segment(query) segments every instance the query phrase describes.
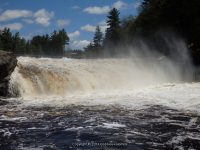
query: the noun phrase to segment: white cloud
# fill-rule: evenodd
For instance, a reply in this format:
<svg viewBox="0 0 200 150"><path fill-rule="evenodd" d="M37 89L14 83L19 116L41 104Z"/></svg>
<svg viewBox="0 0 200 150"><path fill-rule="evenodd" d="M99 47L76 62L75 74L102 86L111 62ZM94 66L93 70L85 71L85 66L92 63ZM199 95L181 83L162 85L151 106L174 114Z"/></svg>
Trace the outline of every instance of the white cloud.
<svg viewBox="0 0 200 150"><path fill-rule="evenodd" d="M76 40L78 41L72 41L71 46L72 49L82 49L87 46L90 42L91 41L85 40L78 40L80 41Z"/></svg>
<svg viewBox="0 0 200 150"><path fill-rule="evenodd" d="M80 33L77 29L77 31L70 33L68 35L70 39L73 39L81 35L80 34Z"/></svg>
<svg viewBox="0 0 200 150"><path fill-rule="evenodd" d="M36 11L34 15L36 23L40 24L44 26L49 26L50 25L50 21L54 16L54 12L53 11L49 12L48 11L44 9L41 9L37 11L37 13Z"/></svg>
<svg viewBox="0 0 200 150"><path fill-rule="evenodd" d="M101 7L93 6L95 7L88 7L83 10L83 11L88 13L91 14L105 14L109 12L110 11L110 7L109 6L105 6Z"/></svg>
<svg viewBox="0 0 200 150"><path fill-rule="evenodd" d="M13 20L15 19L19 19L23 18L22 21L26 23L31 24L36 23L45 26L49 26L50 24L51 19L54 17L54 13L53 11L49 12L47 10L43 9L41 9L37 11L34 13L32 11L28 10L21 10L17 9L11 10L8 9L1 13L0 14L0 22L5 21ZM61 20L57 22L59 23L57 24L61 25L65 25L69 24L69 22L62 20Z"/></svg>
<svg viewBox="0 0 200 150"><path fill-rule="evenodd" d="M88 24L86 25L81 27L81 31L82 30L90 32L95 32L96 30L96 26L95 26ZM103 33L105 33L106 29L108 28L107 24L105 20L104 20L100 22L96 25L99 25L100 28Z"/></svg>
<svg viewBox="0 0 200 150"><path fill-rule="evenodd" d="M105 34L106 29L108 28L107 24L105 20L102 21L98 23L98 24L102 32Z"/></svg>
<svg viewBox="0 0 200 150"><path fill-rule="evenodd" d="M0 26L0 28L1 30L5 28L9 28L11 30L22 30L20 29L24 26L20 23L11 23L13 24L8 24Z"/></svg>
<svg viewBox="0 0 200 150"><path fill-rule="evenodd" d="M81 31L82 30L90 32L95 32L96 28L96 26L93 26L89 24L86 25L81 27Z"/></svg>
<svg viewBox="0 0 200 150"><path fill-rule="evenodd" d="M118 1L114 3L112 7L118 9L126 8L127 6L127 4L122 1Z"/></svg>
<svg viewBox="0 0 200 150"><path fill-rule="evenodd" d="M109 12L112 8L120 9L124 9L128 7L128 6L125 2L118 0L120 1L118 1L112 4L114 5L110 6L106 6L100 7L96 6L90 7L85 8L83 11L88 13L91 14L96 14L100 15L101 14L105 14Z"/></svg>
<svg viewBox="0 0 200 150"><path fill-rule="evenodd" d="M70 20L64 19L59 19L58 21L57 19L57 24L59 27L63 27L68 25L72 22Z"/></svg>
<svg viewBox="0 0 200 150"><path fill-rule="evenodd" d="M3 12L0 16L0 21L6 21L19 18L23 18L32 16L32 12L28 10L7 10Z"/></svg>

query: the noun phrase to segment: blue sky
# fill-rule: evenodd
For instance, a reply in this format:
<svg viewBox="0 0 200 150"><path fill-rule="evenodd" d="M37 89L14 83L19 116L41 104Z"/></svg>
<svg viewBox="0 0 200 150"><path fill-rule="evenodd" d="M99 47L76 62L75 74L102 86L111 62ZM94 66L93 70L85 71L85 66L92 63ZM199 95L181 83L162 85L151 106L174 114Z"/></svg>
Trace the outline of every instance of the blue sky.
<svg viewBox="0 0 200 150"><path fill-rule="evenodd" d="M96 25L100 26L102 31L104 32L106 28L106 17L108 13L111 8L115 7L120 10L120 18L130 15L137 15L138 10L141 0L0 0L0 29L5 27L9 27L13 32L20 32L20 35L29 40L33 35L40 35L53 32L53 30L56 30L64 28L67 32L70 38L70 47L73 49L77 49L85 47L92 40L94 32Z"/></svg>

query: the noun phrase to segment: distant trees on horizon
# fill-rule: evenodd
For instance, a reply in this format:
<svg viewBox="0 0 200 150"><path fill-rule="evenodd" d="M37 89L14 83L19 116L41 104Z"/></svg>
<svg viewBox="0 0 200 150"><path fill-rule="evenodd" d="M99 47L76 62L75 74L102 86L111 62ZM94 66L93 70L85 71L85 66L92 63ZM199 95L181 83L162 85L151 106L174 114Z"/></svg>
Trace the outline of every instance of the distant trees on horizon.
<svg viewBox="0 0 200 150"><path fill-rule="evenodd" d="M106 21L108 27L105 32L105 36L98 25L94 34L93 41L88 45L84 49L84 51L78 50L73 50L65 52L64 46L69 44L69 37L64 29L57 31L52 32L51 34L41 35L34 36L31 40L26 40L20 37L19 33L12 34L9 29L5 29L0 32L0 49L7 50L14 52L20 55L27 54L37 55L62 56L64 52L69 54L70 51L70 57L76 53L82 57L86 58L111 57L116 57L118 53L128 55L128 51L124 48L125 49L118 49L119 46L135 46L138 39L142 39L146 43L150 45L154 49L160 53L166 56L173 55L173 50L171 53L169 48L159 34L160 32L164 31L168 33L173 33L181 37L185 40L187 45L189 49L189 54L190 54L195 65L200 65L200 0L190 0L192 1L184 0L143 0L140 6L138 16L128 16L122 19L121 20L119 16L120 12L115 8L111 9L107 16Z"/></svg>
<svg viewBox="0 0 200 150"><path fill-rule="evenodd" d="M18 55L28 55L55 56L63 56L63 55L65 51L65 45L69 44L69 38L65 30L64 29L57 31L52 32L49 36L49 34L43 35L39 35L33 36L31 40L26 40L20 36L19 32L12 34L12 32L7 27L0 32L0 49L6 51L12 52Z"/></svg>

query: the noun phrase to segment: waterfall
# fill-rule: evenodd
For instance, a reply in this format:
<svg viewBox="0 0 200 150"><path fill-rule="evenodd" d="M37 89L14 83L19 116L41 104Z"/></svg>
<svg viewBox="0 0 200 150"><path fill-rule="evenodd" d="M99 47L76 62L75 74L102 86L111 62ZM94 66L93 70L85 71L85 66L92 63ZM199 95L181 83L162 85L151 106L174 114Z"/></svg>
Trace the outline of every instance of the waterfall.
<svg viewBox="0 0 200 150"><path fill-rule="evenodd" d="M166 62L162 63L157 60L157 62L143 62L142 60L126 59L80 59L82 60L64 58L60 59L46 58L41 58L19 57L18 60L18 64L14 72L11 77L10 86L10 90L11 94L16 95L16 94L23 97L26 96L51 95L59 95L63 96L67 95L80 94L95 92L110 92L118 90L122 92L128 90L132 90L149 86L150 85L155 85L168 82L179 81L180 79L180 73L178 68L174 64L170 62Z"/></svg>

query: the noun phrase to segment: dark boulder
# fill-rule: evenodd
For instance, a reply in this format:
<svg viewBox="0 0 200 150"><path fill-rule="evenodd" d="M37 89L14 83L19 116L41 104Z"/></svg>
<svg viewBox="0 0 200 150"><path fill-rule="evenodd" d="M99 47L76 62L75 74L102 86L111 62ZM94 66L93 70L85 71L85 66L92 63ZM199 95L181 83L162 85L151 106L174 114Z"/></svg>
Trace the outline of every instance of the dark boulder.
<svg viewBox="0 0 200 150"><path fill-rule="evenodd" d="M17 61L16 56L12 53L1 51L0 52L0 96L8 96L9 92L8 92L10 76L14 70L17 64Z"/></svg>

